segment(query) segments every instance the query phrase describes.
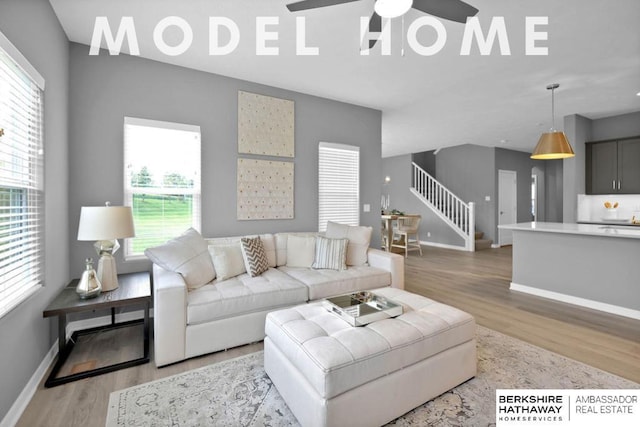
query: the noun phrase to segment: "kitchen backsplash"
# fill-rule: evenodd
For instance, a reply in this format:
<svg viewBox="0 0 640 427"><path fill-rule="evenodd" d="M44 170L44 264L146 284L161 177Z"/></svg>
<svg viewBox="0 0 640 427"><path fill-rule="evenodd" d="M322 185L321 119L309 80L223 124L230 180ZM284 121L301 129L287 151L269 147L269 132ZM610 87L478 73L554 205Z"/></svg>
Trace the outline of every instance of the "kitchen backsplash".
<svg viewBox="0 0 640 427"><path fill-rule="evenodd" d="M640 219L640 195L590 195L578 194L577 219L578 222L608 222L612 220L631 220L633 216ZM618 203L618 207L613 211L608 210L605 206L605 202L609 202L612 206Z"/></svg>

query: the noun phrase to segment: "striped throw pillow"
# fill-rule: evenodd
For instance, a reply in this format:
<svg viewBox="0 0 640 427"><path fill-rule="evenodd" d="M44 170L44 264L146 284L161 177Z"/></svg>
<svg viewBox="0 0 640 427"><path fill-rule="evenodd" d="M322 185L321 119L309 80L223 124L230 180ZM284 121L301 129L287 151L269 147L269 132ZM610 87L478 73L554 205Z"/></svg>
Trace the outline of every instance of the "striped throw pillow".
<svg viewBox="0 0 640 427"><path fill-rule="evenodd" d="M311 268L318 269L329 269L341 271L347 269L346 261L347 249L349 240L345 238L343 239L334 239L318 236L316 242L315 260Z"/></svg>
<svg viewBox="0 0 640 427"><path fill-rule="evenodd" d="M260 237L248 238L245 237L241 239L242 252L246 270L252 278L260 275L269 269L268 261L264 247Z"/></svg>

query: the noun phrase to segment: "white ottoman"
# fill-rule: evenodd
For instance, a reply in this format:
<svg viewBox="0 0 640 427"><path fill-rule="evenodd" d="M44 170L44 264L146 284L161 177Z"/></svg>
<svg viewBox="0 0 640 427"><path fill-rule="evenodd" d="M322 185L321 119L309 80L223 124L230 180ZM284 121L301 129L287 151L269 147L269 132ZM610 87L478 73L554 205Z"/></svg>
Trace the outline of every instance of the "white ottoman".
<svg viewBox="0 0 640 427"><path fill-rule="evenodd" d="M353 327L328 311L319 302L268 313L266 320L266 337L264 341L264 363L266 372L302 426L372 426L385 424L476 375L475 319L468 313L415 294L393 288L384 288L373 291L403 305L404 313L396 318L378 321L363 327Z"/></svg>

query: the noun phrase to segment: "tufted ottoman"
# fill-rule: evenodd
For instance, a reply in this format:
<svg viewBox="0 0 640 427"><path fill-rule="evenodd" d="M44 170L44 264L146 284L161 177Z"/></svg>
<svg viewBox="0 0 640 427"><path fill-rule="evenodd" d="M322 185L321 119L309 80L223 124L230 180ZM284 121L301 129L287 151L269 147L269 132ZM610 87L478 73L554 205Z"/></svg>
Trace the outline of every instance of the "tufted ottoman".
<svg viewBox="0 0 640 427"><path fill-rule="evenodd" d="M327 310L320 302L312 303L269 313L266 319L266 337L264 341L264 369L302 426L372 426L385 424L476 375L475 319L467 313L418 295L394 288L382 288L374 292L403 305L404 313L400 316L371 323L364 327L353 327Z"/></svg>

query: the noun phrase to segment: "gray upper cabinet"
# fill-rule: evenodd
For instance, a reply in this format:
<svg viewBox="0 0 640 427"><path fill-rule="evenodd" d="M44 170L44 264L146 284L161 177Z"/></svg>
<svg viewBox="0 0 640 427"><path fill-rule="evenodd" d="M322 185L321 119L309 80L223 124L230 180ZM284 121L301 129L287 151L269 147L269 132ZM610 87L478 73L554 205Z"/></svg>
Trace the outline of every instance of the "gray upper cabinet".
<svg viewBox="0 0 640 427"><path fill-rule="evenodd" d="M586 194L640 194L640 137L610 141L586 143Z"/></svg>
<svg viewBox="0 0 640 427"><path fill-rule="evenodd" d="M618 177L620 184L619 192L626 194L640 194L640 138L618 141Z"/></svg>

